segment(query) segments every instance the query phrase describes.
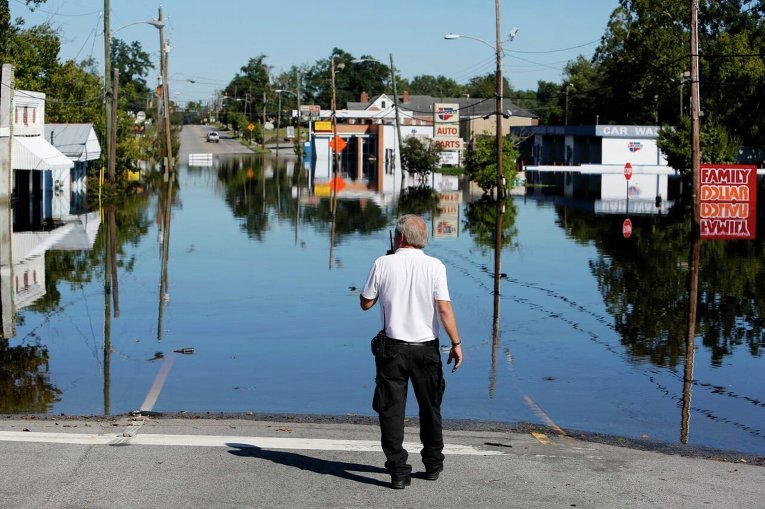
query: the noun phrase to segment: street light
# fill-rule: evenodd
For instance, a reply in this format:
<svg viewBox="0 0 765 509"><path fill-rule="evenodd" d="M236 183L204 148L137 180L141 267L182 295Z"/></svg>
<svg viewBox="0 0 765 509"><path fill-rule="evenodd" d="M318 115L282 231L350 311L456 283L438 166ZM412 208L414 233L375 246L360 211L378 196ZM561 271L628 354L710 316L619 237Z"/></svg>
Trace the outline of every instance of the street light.
<svg viewBox="0 0 765 509"><path fill-rule="evenodd" d="M105 0L104 15L104 83L106 103L105 112L105 133L108 176L110 181L114 181L116 177L115 144L112 139L114 129L112 115L112 105L113 99L112 95L111 58L111 51L110 44L112 33L110 29L109 0ZM159 19L155 20L154 19L135 21L122 26L114 30L114 34L127 27L138 24L148 24L160 30L160 38L162 39L162 30L165 24L162 18L162 11L160 7ZM161 51L164 53L164 48L160 47Z"/></svg>
<svg viewBox="0 0 765 509"><path fill-rule="evenodd" d="M274 91L279 95L279 101L281 100L281 93L287 93L296 97L297 101L297 110L298 114L297 127L298 149L298 164L302 166L303 162L302 157L303 143L301 135L301 115L300 82L301 78L299 73L298 75L297 88L297 93L295 93L285 89L278 89ZM279 102L279 119L278 123L280 123L281 103ZM278 159L279 141L277 138L277 157Z"/></svg>
<svg viewBox="0 0 765 509"><path fill-rule="evenodd" d="M402 192L404 188L404 179L403 168L401 164L402 142L400 126L400 122L398 102L395 75L395 68L392 54L389 54L390 60L389 70L390 68L392 86L393 92L395 120L398 151L394 160L398 159L398 163L397 165L401 172L401 181L400 188ZM372 58L365 58L361 59L355 59L351 61L352 63L375 62L384 65L379 60Z"/></svg>
<svg viewBox="0 0 765 509"><path fill-rule="evenodd" d="M331 90L332 94L331 103L331 111L333 134L333 142L335 145L335 149L333 149L334 157L334 161L332 185L330 186L332 190L332 213L333 225L336 215L337 193L337 175L339 167L339 156L337 148L337 132L336 109L336 84L335 77L336 69L343 69L346 65L343 63L335 64L335 55L332 55L330 64L331 84Z"/></svg>
<svg viewBox="0 0 765 509"><path fill-rule="evenodd" d="M566 85L565 90L565 125L568 125L569 99L569 91L570 89L574 89L574 85L570 83Z"/></svg>
<svg viewBox="0 0 765 509"><path fill-rule="evenodd" d="M492 45L483 39L474 36L462 34L448 33L443 37L447 40L453 40L461 38L470 39L480 42L495 51L496 57L496 109L495 113L496 119L497 165L497 195L498 199L504 195L503 145L502 126L503 112L503 105L502 46L499 0L496 0L495 4L496 8L496 45ZM507 41L512 41L517 34L518 28L514 26L509 35Z"/></svg>
<svg viewBox="0 0 765 509"><path fill-rule="evenodd" d="M679 115L680 121L682 121L683 115L683 90L684 84L690 77L690 71L686 71L681 73L679 78L680 82L679 88L679 92L680 110Z"/></svg>
<svg viewBox="0 0 765 509"><path fill-rule="evenodd" d="M462 37L476 40L494 49L496 57L496 84L497 88L496 97L496 121L497 165L497 209L495 231L495 236L498 246L502 246L502 226L501 221L503 216L504 206L503 202L504 192L503 149L502 124L503 114L503 96L502 59L501 20L500 13L500 0L495 0L496 38L496 43L493 47L487 42L475 37L456 34L447 34L444 39L451 40ZM500 278L496 276L501 273L501 258L500 253L495 251L494 270L494 296L500 295ZM518 28L514 27L509 35L509 41L513 40L517 34Z"/></svg>

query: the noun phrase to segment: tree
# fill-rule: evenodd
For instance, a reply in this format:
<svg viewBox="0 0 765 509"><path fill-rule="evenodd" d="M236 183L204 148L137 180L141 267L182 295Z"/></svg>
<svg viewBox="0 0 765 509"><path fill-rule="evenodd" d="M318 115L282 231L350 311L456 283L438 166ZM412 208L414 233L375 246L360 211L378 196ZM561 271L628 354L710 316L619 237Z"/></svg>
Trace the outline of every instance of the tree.
<svg viewBox="0 0 765 509"><path fill-rule="evenodd" d="M228 113L236 111L244 113L245 108L248 107L248 116L253 119L253 106L256 101L261 101L264 93L270 102L275 98L271 84L271 67L265 63L266 55L261 54L256 57L251 57L224 89L224 95L232 99L223 103L224 107L223 117L228 123Z"/></svg>
<svg viewBox="0 0 765 509"><path fill-rule="evenodd" d="M415 95L425 95L435 97L459 97L463 95L463 87L452 79L441 75L437 76L427 75L418 75L413 78L408 86L409 93Z"/></svg>
<svg viewBox="0 0 765 509"><path fill-rule="evenodd" d="M93 123L97 133L103 133L104 118L103 113L103 87L100 76L93 70L94 61L85 61L79 64L70 59L55 69L50 78L50 90L46 91L48 95L46 103L46 123Z"/></svg>
<svg viewBox="0 0 765 509"><path fill-rule="evenodd" d="M497 184L497 144L496 137L490 136L480 136L475 139L473 146L468 152L466 160L466 175L487 193L492 193ZM516 173L515 162L519 156L518 150L510 139L503 137L503 174L507 182L511 182L514 178Z"/></svg>
<svg viewBox="0 0 765 509"><path fill-rule="evenodd" d="M401 160L403 168L411 175L416 176L420 185L424 185L429 174L438 168L440 160L441 148L431 140L424 141L415 136L408 136L404 141L401 150Z"/></svg>
<svg viewBox="0 0 765 509"><path fill-rule="evenodd" d="M8 58L9 52L8 43L11 38L18 33L22 22L17 19L15 23L11 21L11 14L8 0L0 0L0 55L3 59L3 62L8 62ZM35 7L46 2L46 0L24 0L25 5Z"/></svg>
<svg viewBox="0 0 765 509"><path fill-rule="evenodd" d="M710 117L701 122L700 144L701 148L701 161L707 163L735 163L737 158L739 148L741 143L739 138L730 135L725 127ZM691 178L691 123L689 117L684 117L681 123L675 128L665 126L660 131L657 145L667 157L668 164L677 171L685 178Z"/></svg>
<svg viewBox="0 0 765 509"><path fill-rule="evenodd" d="M120 100L128 110L137 111L146 109L146 99L152 93L147 85L145 78L153 66L150 59L150 55L143 50L141 45L137 40L129 44L117 38L112 38L110 49L112 67L119 70Z"/></svg>
<svg viewBox="0 0 765 509"><path fill-rule="evenodd" d="M58 65L58 55L61 45L58 33L47 23L27 29L21 30L19 25L15 26L5 44L5 51L2 57L4 63L11 63L15 65L15 73L16 88L21 89L39 91L50 91L50 76Z"/></svg>
<svg viewBox="0 0 765 509"><path fill-rule="evenodd" d="M497 91L496 73L492 72L485 75L474 77L464 87L463 92L471 97L480 98L492 98L496 97ZM511 97L512 91L508 81L503 76L503 97Z"/></svg>
<svg viewBox="0 0 765 509"><path fill-rule="evenodd" d="M342 109L349 102L358 102L362 92L366 92L371 98L392 89L387 86L390 82L390 71L388 66L365 54L360 59L370 60L359 63L352 63L356 58L351 54L339 48L334 48L330 58L318 60L315 64L308 69L305 75L306 100L320 105L329 110L331 103L332 90L331 85L331 63L333 56L335 63L335 83L337 107ZM401 78L396 77L398 84Z"/></svg>

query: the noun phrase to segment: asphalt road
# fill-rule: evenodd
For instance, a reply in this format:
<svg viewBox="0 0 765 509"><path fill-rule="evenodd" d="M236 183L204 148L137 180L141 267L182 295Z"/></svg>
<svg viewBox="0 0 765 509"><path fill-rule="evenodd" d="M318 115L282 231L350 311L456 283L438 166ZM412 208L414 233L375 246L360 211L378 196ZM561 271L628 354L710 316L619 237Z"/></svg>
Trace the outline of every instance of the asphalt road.
<svg viewBox="0 0 765 509"><path fill-rule="evenodd" d="M0 506L11 508L162 508L337 507L539 508L688 507L762 507L765 503L765 467L679 456L582 441L570 437L513 432L446 431L445 470L438 482L424 480L419 460L417 428L407 428L406 440L415 474L411 485L404 490L389 489L376 425L341 422L307 422L256 420L237 418L172 418L123 416L91 419L55 417L0 419Z"/></svg>
<svg viewBox="0 0 765 509"><path fill-rule="evenodd" d="M218 131L220 135L220 141L217 143L206 142L206 136L209 131L217 130L213 126L191 125L184 125L180 135L180 147L179 158L181 163L187 163L189 154L202 154L206 153L216 155L254 153L250 149L242 145L238 140L231 138L231 133L228 131Z"/></svg>

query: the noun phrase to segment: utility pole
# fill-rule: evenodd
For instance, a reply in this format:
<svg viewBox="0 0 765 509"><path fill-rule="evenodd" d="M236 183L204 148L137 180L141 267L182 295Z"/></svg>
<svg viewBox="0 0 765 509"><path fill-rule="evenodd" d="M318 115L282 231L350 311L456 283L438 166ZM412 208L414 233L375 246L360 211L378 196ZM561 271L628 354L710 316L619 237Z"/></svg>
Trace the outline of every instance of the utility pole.
<svg viewBox="0 0 765 509"><path fill-rule="evenodd" d="M14 279L12 245L12 219L11 198L13 174L11 152L13 136L13 109L14 67L10 64L2 64L2 86L0 86L0 129L8 131L8 140L0 145L0 313L0 332L3 338L9 339L15 335L15 292L13 286Z"/></svg>
<svg viewBox="0 0 765 509"><path fill-rule="evenodd" d="M265 152L265 135L266 113L266 93L264 90L263 95L263 114L262 118L261 147L263 152Z"/></svg>
<svg viewBox="0 0 765 509"><path fill-rule="evenodd" d="M170 116L169 105L169 89L167 75L167 51L165 43L163 30L164 26L163 15L163 10L160 5L158 22L160 25L159 29L160 45L160 56L162 80L162 95L164 114L165 137L166 145L166 154L167 162L165 168L165 177L168 177L174 166L172 153Z"/></svg>
<svg viewBox="0 0 765 509"><path fill-rule="evenodd" d="M691 60L690 64L691 108L691 131L692 173L693 216L692 229L694 238L700 237L700 180L699 176L700 168L700 105L699 82L699 65L698 60L699 54L698 31L698 0L691 0L690 41L690 53Z"/></svg>
<svg viewBox="0 0 765 509"><path fill-rule="evenodd" d="M336 146L333 150L334 159L333 173L333 177L331 181L332 197L331 211L334 225L337 201L337 176L339 168L339 151L337 148L337 131L336 108L336 93L335 70L335 58L333 54L331 61L331 84L332 98L331 98L333 138L332 143ZM340 65L345 66L342 63Z"/></svg>
<svg viewBox="0 0 765 509"><path fill-rule="evenodd" d="M116 181L116 148L117 136L118 114L119 73L119 69L113 69L113 85L111 93L111 124L109 132L108 149L108 177L111 183Z"/></svg>
<svg viewBox="0 0 765 509"><path fill-rule="evenodd" d="M500 0L495 0L496 22L496 79L497 83L496 106L496 121L497 163L497 196L498 200L504 197L504 182L503 159L503 137L502 133L503 117L503 87L502 64L502 50Z"/></svg>
<svg viewBox="0 0 765 509"><path fill-rule="evenodd" d="M110 145L112 142L112 112L111 81L110 28L110 0L104 0L104 84L105 106L105 140L107 144L106 150L107 158L107 168L111 168L112 151ZM114 183L114 175L108 171L109 180Z"/></svg>
<svg viewBox="0 0 765 509"><path fill-rule="evenodd" d="M301 86L302 74L299 70L297 73L297 119L297 128L298 150L298 163L300 170L298 171L302 171L303 165L303 142L301 134L301 124L302 120L301 103Z"/></svg>
<svg viewBox="0 0 765 509"><path fill-rule="evenodd" d="M403 193L404 187L404 171L401 162L402 143L401 134L399 114L399 110L396 81L395 76L395 70L392 53L389 54L390 60L390 68L394 101L394 109L397 140L398 156L398 166L401 171L401 184L400 189Z"/></svg>

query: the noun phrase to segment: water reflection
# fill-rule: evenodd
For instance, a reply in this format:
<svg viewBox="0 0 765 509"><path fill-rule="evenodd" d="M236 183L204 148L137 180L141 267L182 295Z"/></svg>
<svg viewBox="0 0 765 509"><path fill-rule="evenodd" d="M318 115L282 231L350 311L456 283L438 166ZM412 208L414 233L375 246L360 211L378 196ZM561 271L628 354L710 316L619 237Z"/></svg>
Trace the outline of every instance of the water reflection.
<svg viewBox="0 0 765 509"><path fill-rule="evenodd" d="M157 214L158 235L160 248L161 268L159 290L158 295L157 332L157 342L162 341L163 319L165 306L169 303L170 297L168 289L168 270L170 246L170 234L171 228L172 208L174 203L175 189L178 185L175 177L175 173L171 173L165 181L158 185Z"/></svg>
<svg viewBox="0 0 765 509"><path fill-rule="evenodd" d="M699 271L701 240L694 236L690 249L688 283L689 307L688 305L686 345L683 378L681 421L681 443L688 444L691 406L691 392L693 381L693 372L695 353L695 345L698 297Z"/></svg>
<svg viewBox="0 0 765 509"><path fill-rule="evenodd" d="M598 217L596 221L587 212L564 206L558 206L559 223L577 242L593 242L599 253L589 264L624 348L634 360L645 360L676 372L682 362L681 389L678 404L681 412L680 442L689 443L691 414L695 412L712 421L725 422L754 436L762 436L763 430L744 423L745 414L722 416L720 406L708 402L709 397L723 397L761 410L765 406L756 395L736 393L721 385L694 378L697 337L709 354L711 368L719 369L743 347L753 357L760 357L765 340L765 287L760 283L765 276L764 250L762 237L754 241L701 241L693 239L687 219L690 210L678 203L666 216L638 217L633 220L633 235L628 240L622 237L619 217ZM704 406L691 406L691 393L693 388L704 391Z"/></svg>
<svg viewBox="0 0 765 509"><path fill-rule="evenodd" d="M26 261L29 285L17 318L3 322L15 324L17 336L0 344L0 366L4 387L28 387L29 396L4 396L2 407L27 413L41 400L42 411L82 414L126 412L140 407L159 367L152 359L173 359L172 351L195 346L195 355L177 356L156 401L157 411L195 411L369 414L369 356L363 338L376 317L355 313L358 288L371 260L387 249L388 232L400 212L420 212L433 226L428 251L446 263L471 361L450 393L449 418L547 422L525 398L532 398L562 426L616 434L761 451L765 445L757 428L762 420L761 357L765 291L758 283L765 275L762 243L702 243L699 249L698 322L690 333L688 277L692 266L687 220L674 209L660 215L634 217L634 233L628 241L621 234L622 215L594 215L592 201L583 210L570 204L515 198L501 203L450 188L436 193L412 189L398 197L344 191L339 196L333 234L331 196L316 196L305 173L269 159L232 157L205 168L182 169L172 187L160 179L147 181L145 194L81 223L92 245L67 252L50 242L39 268ZM10 359L27 358L26 372ZM305 304L295 306L295 295L304 296ZM327 271L328 251L334 271ZM328 345L317 353L316 344Z"/></svg>
<svg viewBox="0 0 765 509"><path fill-rule="evenodd" d="M625 240L621 234L621 219L617 217L599 217L595 222L588 213L559 206L558 215L569 236L580 242L594 242L598 249L598 256L590 262L590 269L598 284L609 313L614 317L615 327L632 356L647 359L659 366L677 366L685 352L686 323L680 319L688 308L687 275L689 268L687 253L692 241L684 210L674 209L668 216L638 217L633 222L633 235ZM763 342L765 302L765 286L758 283L765 275L762 240L738 242L711 241L702 243L701 250L698 332L702 337L703 345L712 350L712 364L717 366L739 346L745 345L753 355L758 355Z"/></svg>

